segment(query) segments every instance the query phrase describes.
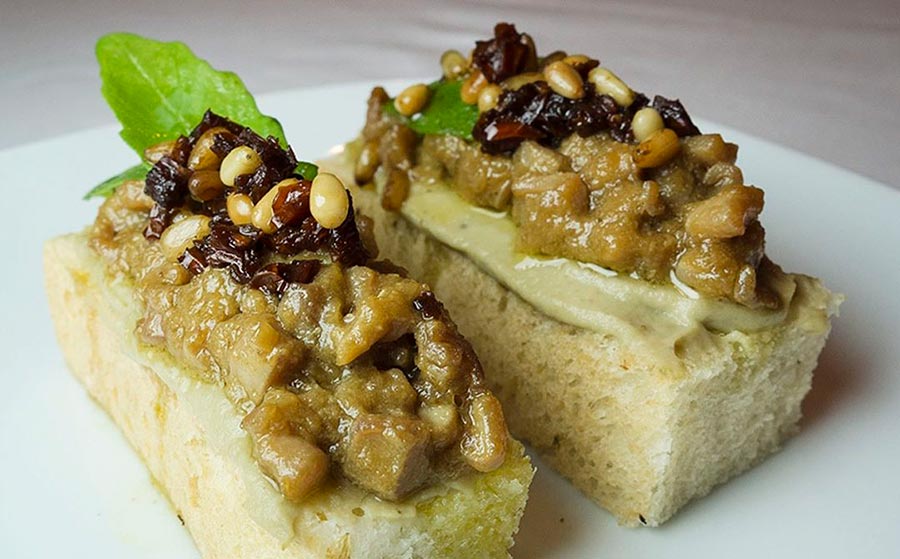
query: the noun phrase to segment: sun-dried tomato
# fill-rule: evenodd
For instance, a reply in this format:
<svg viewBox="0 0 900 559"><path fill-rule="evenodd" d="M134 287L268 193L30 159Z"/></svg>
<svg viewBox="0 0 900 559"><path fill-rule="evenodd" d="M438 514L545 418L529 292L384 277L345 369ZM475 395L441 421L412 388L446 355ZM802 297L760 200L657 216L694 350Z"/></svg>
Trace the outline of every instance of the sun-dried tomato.
<svg viewBox="0 0 900 559"><path fill-rule="evenodd" d="M191 173L188 169L168 156L163 156L149 171L145 180L145 193L159 205L164 208L169 209L183 205L185 196L188 192L187 185Z"/></svg>
<svg viewBox="0 0 900 559"><path fill-rule="evenodd" d="M680 137L696 135L700 134L699 129L695 126L684 107L678 99L671 100L661 96L655 96L651 105L654 108L660 113L666 126L671 129Z"/></svg>
<svg viewBox="0 0 900 559"><path fill-rule="evenodd" d="M422 314L423 318L428 319L432 319L440 317L443 313L443 305L438 301L433 292L429 291L425 291L412 300L412 305L415 310Z"/></svg>
<svg viewBox="0 0 900 559"><path fill-rule="evenodd" d="M486 41L478 41L473 52L473 65L478 68L491 83L498 83L512 76L537 69L537 57L533 43L528 36L517 32L514 25L507 23L498 23L494 29L494 38Z"/></svg>
<svg viewBox="0 0 900 559"><path fill-rule="evenodd" d="M249 283L250 287L255 288L272 295L281 296L290 284L305 284L311 282L322 266L319 260L299 260L285 263L273 263L265 266L255 273Z"/></svg>
<svg viewBox="0 0 900 559"><path fill-rule="evenodd" d="M352 206L344 223L334 229L325 229L312 217L309 207L310 182L294 174L298 162L292 150L283 148L275 137L263 138L250 129L208 110L189 136L179 138L172 152L155 164L146 177L145 192L155 201L144 234L149 239L158 239L178 212L183 210L211 217L209 234L184 252L179 260L182 266L195 275L210 267L227 269L234 280L240 283L250 283L272 293L282 293L286 284L309 281L318 269L313 260L300 260L303 264L285 263L267 264L271 255L294 256L304 252L326 252L336 261L348 266L366 263L370 257L359 235ZM254 172L236 177L234 190L226 190L210 200L200 201L188 196L187 185L192 173L186 166L191 150L201 136L213 128L224 129L213 137L212 149L221 157L240 145L250 147L260 156L261 164ZM274 232L266 233L250 225L235 226L228 215L226 197L235 192L248 194L255 203L277 184L287 178L297 178L297 183L279 189L272 205Z"/></svg>

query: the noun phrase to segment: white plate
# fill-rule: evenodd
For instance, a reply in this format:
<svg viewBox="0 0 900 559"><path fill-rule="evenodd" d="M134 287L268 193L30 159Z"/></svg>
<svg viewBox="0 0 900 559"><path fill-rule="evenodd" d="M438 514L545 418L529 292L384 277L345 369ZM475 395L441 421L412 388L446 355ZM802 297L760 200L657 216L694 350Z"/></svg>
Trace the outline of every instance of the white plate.
<svg viewBox="0 0 900 559"><path fill-rule="evenodd" d="M727 139L741 144L740 161L748 181L766 188L765 223L770 255L787 269L814 274L848 297L817 370L812 392L807 399L801 433L778 454L685 509L661 529L619 528L609 514L590 503L566 482L540 464L513 556L519 559L538 557L790 557L900 557L900 340L897 333L900 310L900 196L896 191L825 163L722 127L701 122L701 129L722 131ZM87 188L137 161L111 126L0 152L0 179L5 221L0 295L3 403L0 412L0 557L197 558L191 539L115 426L68 374L55 342L43 293L40 250L45 238L83 227L92 220L96 204L80 201ZM263 110L280 118L299 156L312 159L355 134L362 123L369 84L351 84L273 94L260 99Z"/></svg>

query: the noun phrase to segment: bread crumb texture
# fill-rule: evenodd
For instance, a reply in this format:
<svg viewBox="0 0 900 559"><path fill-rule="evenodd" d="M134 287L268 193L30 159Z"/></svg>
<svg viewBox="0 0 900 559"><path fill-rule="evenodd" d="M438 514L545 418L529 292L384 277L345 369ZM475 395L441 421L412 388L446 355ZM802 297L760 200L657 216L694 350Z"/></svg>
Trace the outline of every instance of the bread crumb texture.
<svg viewBox="0 0 900 559"><path fill-rule="evenodd" d="M118 424L191 533L204 559L324 558L328 559L385 558L505 558L518 526L534 471L520 444L513 441L505 464L495 472L470 476L428 491L413 504L390 506L345 487L336 487L302 505L286 504L256 468L249 455L249 443L238 425L239 421L220 388L191 380L160 353L148 353L140 347L132 331L139 312L131 286L123 280L109 277L97 256L87 247L83 233L50 240L44 250L46 287L57 334L68 366L90 393Z"/></svg>
<svg viewBox="0 0 900 559"><path fill-rule="evenodd" d="M466 257L435 240L396 214L383 211L371 189L354 192L357 207L374 219L380 255L408 269L413 277L430 284L480 357L490 386L501 400L513 435L529 443L556 469L626 526L661 524L686 503L750 467L778 449L783 441L797 430L801 401L811 386L812 374L840 300L813 278L796 275L797 291L786 320L773 328L750 333L734 332L706 336L713 342L672 348L682 366L676 370L633 348L615 332L594 332L550 319L483 272Z"/></svg>

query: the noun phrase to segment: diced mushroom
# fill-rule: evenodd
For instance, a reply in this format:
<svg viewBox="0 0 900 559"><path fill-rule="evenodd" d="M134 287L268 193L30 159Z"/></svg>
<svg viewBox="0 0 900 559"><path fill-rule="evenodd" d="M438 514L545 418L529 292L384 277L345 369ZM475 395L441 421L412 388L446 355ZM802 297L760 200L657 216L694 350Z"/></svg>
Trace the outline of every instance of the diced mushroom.
<svg viewBox="0 0 900 559"><path fill-rule="evenodd" d="M409 301L421 292L422 286L416 282L398 282L391 276L380 274L369 268L355 267L347 271L348 304L353 310L343 317L341 328L332 330L332 341L338 365L346 365L367 351L376 343L393 341L410 331L415 318Z"/></svg>
<svg viewBox="0 0 900 559"><path fill-rule="evenodd" d="M363 131L363 137L369 140L381 137L385 132L387 128L391 125L391 121L383 109L384 105L391 99L382 87L376 87L372 91L367 103L366 122Z"/></svg>
<svg viewBox="0 0 900 559"><path fill-rule="evenodd" d="M406 496L418 488L426 481L430 467L428 431L420 420L394 416L371 414L362 414L356 418L351 427L344 466L344 472L353 481L383 498L396 501Z"/></svg>
<svg viewBox="0 0 900 559"><path fill-rule="evenodd" d="M521 146L512 156L513 174L516 179L520 180L528 176L534 176L554 174L571 170L571 166L567 157L555 150L542 146L534 141L525 141Z"/></svg>
<svg viewBox="0 0 900 559"><path fill-rule="evenodd" d="M414 132L408 127L396 124L387 130L379 145L379 160L389 169L409 170L412 166L415 158L415 151L418 138Z"/></svg>
<svg viewBox="0 0 900 559"><path fill-rule="evenodd" d="M352 375L343 380L337 387L334 394L338 401L348 409L364 410L376 413L395 414L412 413L418 398L417 394L401 370L395 368L385 371L374 370L358 370Z"/></svg>
<svg viewBox="0 0 900 559"><path fill-rule="evenodd" d="M274 389L267 392L262 402L244 418L241 426L251 437L254 443L254 451L262 471L276 482L287 499L298 502L316 489L323 482L329 471L330 460L327 454L315 444L315 439L322 426L317 413L295 394L283 389Z"/></svg>
<svg viewBox="0 0 900 559"><path fill-rule="evenodd" d="M711 166L717 163L723 162L733 164L736 160L738 148L736 144L725 142L720 134L704 134L700 135L690 136L683 139L683 148L687 156L700 163L706 166Z"/></svg>
<svg viewBox="0 0 900 559"><path fill-rule="evenodd" d="M531 195L537 195L533 198L538 204L560 206L564 207L576 215L581 215L587 212L589 203L589 194L585 184L577 173L569 172L565 172L542 176L538 176L518 183L513 187L513 195L520 198Z"/></svg>
<svg viewBox="0 0 900 559"><path fill-rule="evenodd" d="M420 322L416 327L415 337L418 353L415 360L420 373L417 383L421 392L427 395L426 401L435 402L441 398L463 398L470 383L482 381L481 368L473 349L459 333L445 321L431 319Z"/></svg>
<svg viewBox="0 0 900 559"><path fill-rule="evenodd" d="M298 340L281 330L276 321L271 315L240 314L215 326L209 341L210 351L223 371L226 377L242 386L251 402L258 404L268 387L284 383L287 378L301 366L305 359L305 348Z"/></svg>
<svg viewBox="0 0 900 559"><path fill-rule="evenodd" d="M696 204L686 218L685 229L691 236L706 238L730 238L739 236L744 234L747 226L757 218L763 207L763 191L753 187L735 185L727 187L714 196Z"/></svg>
<svg viewBox="0 0 900 559"><path fill-rule="evenodd" d="M743 185L744 181L742 172L738 167L730 163L723 162L719 162L708 168L703 177L702 182L705 186L718 188L722 188L729 185Z"/></svg>
<svg viewBox="0 0 900 559"><path fill-rule="evenodd" d="M321 484L327 476L330 462L328 456L320 449L313 444L296 435L268 435L256 440L256 453L261 469L276 482L287 500L297 502L301 501Z"/></svg>

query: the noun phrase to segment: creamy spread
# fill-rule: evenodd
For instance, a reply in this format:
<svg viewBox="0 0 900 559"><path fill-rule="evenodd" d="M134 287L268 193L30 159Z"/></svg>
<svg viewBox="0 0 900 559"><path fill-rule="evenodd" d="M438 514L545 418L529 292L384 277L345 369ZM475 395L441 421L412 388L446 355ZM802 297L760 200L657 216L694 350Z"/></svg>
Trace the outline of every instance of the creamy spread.
<svg viewBox="0 0 900 559"><path fill-rule="evenodd" d="M414 183L410 195L401 211L405 217L445 244L465 254L496 279L546 314L563 322L594 330L612 326L611 320L618 320L633 328L664 331L672 327L699 325L718 331L752 331L769 327L783 320L787 312L785 305L778 310L753 310L743 306L702 296L684 286L680 292L676 285L655 284L594 265L565 258L545 258L524 254L515 250L515 226L506 213L494 212L473 206L442 185ZM772 278L783 302L788 302L793 292L793 281L788 277L779 274Z"/></svg>
<svg viewBox="0 0 900 559"><path fill-rule="evenodd" d="M494 278L543 313L561 322L599 332L616 332L666 359L674 358L677 345L683 346L688 340L709 342L714 332L748 332L768 328L783 321L787 315L796 285L793 276L784 274L774 266L769 271L767 280L782 302L778 309L751 309L742 305L701 295L684 286L652 283L594 265L565 258L542 258L516 251L516 226L506 212L495 212L472 205L438 181L413 181L408 197L399 211L405 218L444 244L464 254ZM323 165L344 176L349 184L356 144L347 144L347 155L340 154ZM370 191L360 189L354 192L355 197L376 195Z"/></svg>
<svg viewBox="0 0 900 559"><path fill-rule="evenodd" d="M471 491L467 476L429 487L400 503L383 501L368 492L351 484L331 484L311 496L301 505L285 499L277 486L265 477L260 475L250 439L240 425L243 414L224 395L220 387L185 374L184 368L167 352L139 342L136 336L122 335L122 350L138 363L153 369L170 390L175 393L199 423L208 444L219 454L226 457L244 486L246 511L251 518L280 541L287 542L299 535L292 529L294 524L301 524L320 510L328 510L334 521L337 514L345 525L374 518L389 518L397 522L415 518L419 506L451 491ZM133 281L123 278L109 285L96 309L115 332L130 333L143 311L135 300ZM92 281L106 284L105 270L91 267ZM91 256L86 256L83 260L89 263ZM364 510L365 518L358 515Z"/></svg>

